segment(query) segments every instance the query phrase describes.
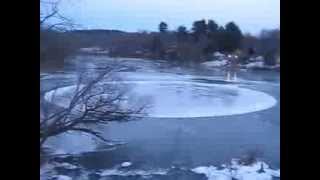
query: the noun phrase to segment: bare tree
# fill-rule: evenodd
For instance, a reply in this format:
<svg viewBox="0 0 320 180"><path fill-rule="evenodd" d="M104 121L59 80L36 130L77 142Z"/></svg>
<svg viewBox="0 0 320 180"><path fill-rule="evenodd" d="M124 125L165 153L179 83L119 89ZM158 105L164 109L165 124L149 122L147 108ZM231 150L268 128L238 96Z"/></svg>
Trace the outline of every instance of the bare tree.
<svg viewBox="0 0 320 180"><path fill-rule="evenodd" d="M56 92L50 94L50 100L41 98L40 103L40 149L48 138L68 132L75 131L91 135L103 141L109 141L96 129L100 125L104 125L110 122L115 121L121 122L135 119L142 115L145 105L141 104L139 105L135 104L131 106L128 103L128 99L125 88L118 87L114 81L107 81L110 83L105 83L105 79L111 79L113 70L114 68L107 67L102 71L93 77L89 77L82 73L79 77L77 84L71 88L71 94L68 95L67 100L64 98L64 107L53 105L55 101L60 96L54 93Z"/></svg>
<svg viewBox="0 0 320 180"><path fill-rule="evenodd" d="M75 36L68 32L73 29L76 25L72 20L64 16L60 13L59 8L60 0L40 0L40 65L41 69L45 69L50 70L63 67L64 60L68 57L75 53L79 48L79 40Z"/></svg>
<svg viewBox="0 0 320 180"><path fill-rule="evenodd" d="M75 25L72 20L62 15L59 10L59 5L61 1L59 0L50 0L46 1L40 0L40 29L49 31L47 30L65 31L69 29L72 29Z"/></svg>

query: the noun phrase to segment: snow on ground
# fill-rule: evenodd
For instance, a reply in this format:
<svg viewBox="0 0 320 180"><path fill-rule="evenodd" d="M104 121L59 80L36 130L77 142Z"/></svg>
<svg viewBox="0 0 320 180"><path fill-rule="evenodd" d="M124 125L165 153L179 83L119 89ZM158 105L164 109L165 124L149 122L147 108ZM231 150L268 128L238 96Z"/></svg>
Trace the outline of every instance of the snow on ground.
<svg viewBox="0 0 320 180"><path fill-rule="evenodd" d="M269 167L269 165L264 162L260 161L255 162L251 165L242 165L238 159L233 159L229 165L222 165L220 169L214 166L201 166L191 169L180 168L180 170L192 172L198 174L202 174L206 176L210 180L272 180L273 177L280 178L280 170L274 170ZM124 162L119 165L113 168L104 170L96 173L100 176L104 177L109 176L124 176L122 177L132 176L151 177L155 175L168 176L174 174L176 167L172 167L168 169L128 169L122 167L127 167L133 164L130 162ZM54 169L56 167L62 167L66 169L73 170L80 167L67 163L57 163L53 163L47 164L40 169L40 179L47 180L45 179L68 180L72 179L71 177L63 175L57 175ZM88 174L88 172L83 171L81 176Z"/></svg>
<svg viewBox="0 0 320 180"><path fill-rule="evenodd" d="M252 62L263 62L264 61L264 57L262 56L256 56L258 57L253 57L249 58L249 61Z"/></svg>
<svg viewBox="0 0 320 180"><path fill-rule="evenodd" d="M208 179L209 180L232 180L232 178L236 179L237 180L272 180L273 177L280 177L280 170L276 170L270 169L270 168L266 163L262 162L259 161L251 165L241 165L238 160L232 160L231 166L227 166L223 169L219 169L213 166L202 166L192 169L193 172L200 174L205 174Z"/></svg>
<svg viewBox="0 0 320 180"><path fill-rule="evenodd" d="M200 174L205 174L208 179L209 180L232 180L232 176L231 175L229 171L225 169L223 170L217 170L217 168L213 166L205 167L206 166L202 166L192 169L193 172Z"/></svg>
<svg viewBox="0 0 320 180"><path fill-rule="evenodd" d="M217 60L213 61L208 61L201 64L209 67L221 67L226 65L227 64L227 60Z"/></svg>
<svg viewBox="0 0 320 180"><path fill-rule="evenodd" d="M85 48L81 48L80 47L79 52L88 53L100 54L107 55L109 54L109 50L104 50L103 48L97 47L89 47Z"/></svg>
<svg viewBox="0 0 320 180"><path fill-rule="evenodd" d="M123 162L121 165L121 167L128 167L132 165L132 163L130 162Z"/></svg>
<svg viewBox="0 0 320 180"><path fill-rule="evenodd" d="M169 170L164 169L160 169L146 170L131 170L127 171L115 169L106 169L108 170L104 170L101 174L101 176L114 176L112 175L119 176L142 176L159 175L166 175L168 171Z"/></svg>
<svg viewBox="0 0 320 180"><path fill-rule="evenodd" d="M69 74L65 73L57 74L59 73L55 74L51 73L52 74L46 73L41 73L40 75L40 79L42 80L57 79L76 79L77 77L77 75L75 74Z"/></svg>
<svg viewBox="0 0 320 180"><path fill-rule="evenodd" d="M54 176L53 179L56 180L72 180L72 178L68 176L62 175L56 175L58 176Z"/></svg>
<svg viewBox="0 0 320 180"><path fill-rule="evenodd" d="M58 180L71 180L72 178L68 176L62 175L58 175L56 171L54 170L56 167L63 168L69 170L74 170L80 168L76 166L69 163L65 163L51 162L46 164L41 167L40 168L40 180L45 180L49 179Z"/></svg>
<svg viewBox="0 0 320 180"><path fill-rule="evenodd" d="M256 68L261 69L271 69L269 70L280 68L280 65L279 64L272 66L263 64L265 63L261 61L259 62L252 62L247 64L242 67L244 67L248 69L252 69Z"/></svg>
<svg viewBox="0 0 320 180"><path fill-rule="evenodd" d="M252 63L248 63L248 64L244 66L247 68L261 68L265 67L264 64L264 62L253 62Z"/></svg>
<svg viewBox="0 0 320 180"><path fill-rule="evenodd" d="M274 177L280 178L280 170L274 170L269 167L266 163L259 161L251 165L244 165L240 164L238 160L232 160L232 164L221 169L214 166L201 166L191 169L192 172L199 174L203 174L210 180L234 180L232 179L241 180L270 180ZM163 175L167 175L170 169L164 169L142 170L120 170L115 168L113 169L108 169L103 171L100 175L103 176L142 176Z"/></svg>
<svg viewBox="0 0 320 180"><path fill-rule="evenodd" d="M77 169L78 167L72 164L64 162L65 163L62 163L55 167L60 167L71 170Z"/></svg>
<svg viewBox="0 0 320 180"><path fill-rule="evenodd" d="M215 57L222 58L220 57L225 57L226 55L222 53L218 52L216 52L212 55Z"/></svg>

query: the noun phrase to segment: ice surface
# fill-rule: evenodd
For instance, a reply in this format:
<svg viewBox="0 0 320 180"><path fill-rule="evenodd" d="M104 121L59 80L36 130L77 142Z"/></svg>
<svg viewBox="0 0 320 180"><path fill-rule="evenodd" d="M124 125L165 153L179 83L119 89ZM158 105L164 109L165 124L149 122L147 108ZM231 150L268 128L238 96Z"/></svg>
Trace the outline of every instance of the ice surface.
<svg viewBox="0 0 320 180"><path fill-rule="evenodd" d="M271 96L263 92L239 87L237 85L215 84L181 81L171 81L167 82L159 81L123 81L120 83L126 83L135 85L130 95L134 97L143 96L151 97L150 98L152 102L151 108L147 110L148 117L169 118L205 117L236 115L264 110L270 108L276 104L277 100ZM45 95L46 100L50 100L50 99L54 93L58 100L53 102L60 106L66 107L66 102L69 101L60 97L70 93L76 86L68 86L55 90L55 92L51 91Z"/></svg>
<svg viewBox="0 0 320 180"><path fill-rule="evenodd" d="M62 134L50 139L49 138L47 143L49 144L56 149L60 151L61 152L56 152L53 154L78 154L86 152L90 152L95 151L95 146L96 144L92 137L89 136L85 134L76 132L71 132L69 133Z"/></svg>

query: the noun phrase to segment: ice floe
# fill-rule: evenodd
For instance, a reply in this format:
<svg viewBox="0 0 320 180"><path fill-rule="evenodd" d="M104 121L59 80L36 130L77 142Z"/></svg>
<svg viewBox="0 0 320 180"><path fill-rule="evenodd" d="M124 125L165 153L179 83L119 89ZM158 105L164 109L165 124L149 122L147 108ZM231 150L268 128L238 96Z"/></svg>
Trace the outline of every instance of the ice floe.
<svg viewBox="0 0 320 180"><path fill-rule="evenodd" d="M147 110L147 116L161 118L177 118L200 117L209 117L220 116L235 115L259 111L273 107L278 102L275 98L263 92L239 87L236 85L202 83L186 81L171 81L167 82L159 81L122 81L120 82L109 82L116 84L118 83L133 84L132 95L133 97L146 96L151 97L152 101L152 107ZM68 100L64 97L74 90L76 86L68 86L49 92L45 95L45 99L52 102L52 97L54 94L57 98L57 100L53 102L62 107L67 107Z"/></svg>

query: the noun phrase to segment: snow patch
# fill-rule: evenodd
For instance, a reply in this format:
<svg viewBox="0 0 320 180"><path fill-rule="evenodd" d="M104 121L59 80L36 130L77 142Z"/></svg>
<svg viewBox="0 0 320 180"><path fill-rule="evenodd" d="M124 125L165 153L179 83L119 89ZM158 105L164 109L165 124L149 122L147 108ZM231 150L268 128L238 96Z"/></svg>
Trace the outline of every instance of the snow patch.
<svg viewBox="0 0 320 180"><path fill-rule="evenodd" d="M253 63L248 63L246 66L246 68L263 68L264 66L264 62L251 62Z"/></svg>
<svg viewBox="0 0 320 180"><path fill-rule="evenodd" d="M101 176L143 176L160 175L166 175L168 172L169 171L165 169L151 170L138 170L124 171L116 169L106 169L108 170L104 170L101 174Z"/></svg>
<svg viewBox="0 0 320 180"><path fill-rule="evenodd" d="M200 174L204 174L208 179L209 180L230 180L234 179L239 180L272 180L273 177L280 177L280 170L274 170L269 167L266 163L262 162L259 161L251 165L243 165L237 160L232 160L231 165L232 166L225 166L224 168L219 170L219 169L213 166L202 166L192 169L193 172Z"/></svg>
<svg viewBox="0 0 320 180"><path fill-rule="evenodd" d="M72 180L72 178L68 176L62 175L57 175L52 178L55 180Z"/></svg>
<svg viewBox="0 0 320 180"><path fill-rule="evenodd" d="M217 168L213 166L205 167L203 166L198 167L191 170L194 172L200 174L205 174L208 179L209 180L232 180L232 177L230 173L226 169L222 170L217 170Z"/></svg>
<svg viewBox="0 0 320 180"><path fill-rule="evenodd" d="M264 57L262 56L256 56L258 57L253 57L248 60L251 62L263 62L264 61Z"/></svg>
<svg viewBox="0 0 320 180"><path fill-rule="evenodd" d="M225 54L219 52L215 52L214 54L213 52L213 56L219 58L225 57L227 55L223 55Z"/></svg>
<svg viewBox="0 0 320 180"><path fill-rule="evenodd" d="M201 64L209 67L221 67L227 65L227 60L218 60L214 61L208 61Z"/></svg>
<svg viewBox="0 0 320 180"><path fill-rule="evenodd" d="M255 69L253 68L260 69L267 69L271 70L274 69L278 69L280 68L280 64L277 64L273 66L267 65L263 63L265 62L252 62L250 63L249 63L243 66L244 67L248 69Z"/></svg>
<svg viewBox="0 0 320 180"><path fill-rule="evenodd" d="M130 162L123 162L121 165L121 167L128 167L132 165L132 163Z"/></svg>
<svg viewBox="0 0 320 180"><path fill-rule="evenodd" d="M78 167L69 163L62 163L57 166L58 167L63 167L63 168L71 170L78 169Z"/></svg>
<svg viewBox="0 0 320 180"><path fill-rule="evenodd" d="M109 54L109 50L105 50L99 47L89 47L85 48L81 48L80 47L79 52L88 53L104 54Z"/></svg>

